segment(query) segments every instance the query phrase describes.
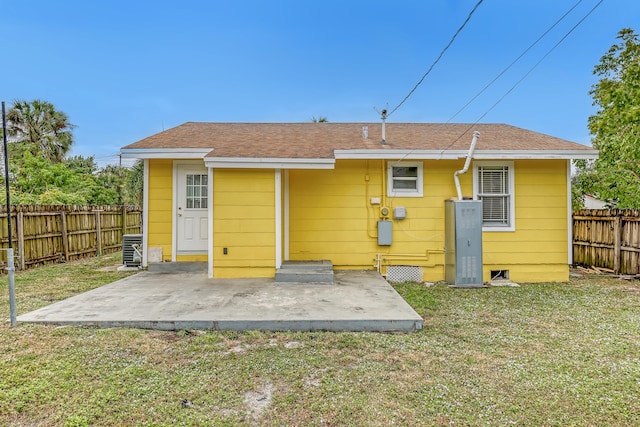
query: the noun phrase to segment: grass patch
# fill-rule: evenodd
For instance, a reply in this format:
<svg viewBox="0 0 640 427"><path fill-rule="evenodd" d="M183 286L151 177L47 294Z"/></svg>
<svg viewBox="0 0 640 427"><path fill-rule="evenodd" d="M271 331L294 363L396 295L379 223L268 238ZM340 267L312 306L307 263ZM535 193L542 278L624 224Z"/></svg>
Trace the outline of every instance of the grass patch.
<svg viewBox="0 0 640 427"><path fill-rule="evenodd" d="M85 426L242 425L640 425L640 286L636 283L605 277L576 278L565 284L530 284L519 287L468 290L400 284L396 288L425 320L425 329L415 334L332 333L204 332L200 333L48 326L22 324L12 330L6 321L0 327L0 425ZM107 267L120 263L117 255L30 270L16 276L19 315L124 276ZM6 282L1 285L0 315L7 320L9 309Z"/></svg>

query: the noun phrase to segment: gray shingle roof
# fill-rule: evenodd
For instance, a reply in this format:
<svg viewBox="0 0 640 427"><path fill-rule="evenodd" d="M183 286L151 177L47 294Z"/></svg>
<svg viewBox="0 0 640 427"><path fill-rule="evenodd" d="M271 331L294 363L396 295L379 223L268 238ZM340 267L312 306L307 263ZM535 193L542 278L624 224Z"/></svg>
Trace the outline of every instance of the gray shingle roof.
<svg viewBox="0 0 640 427"><path fill-rule="evenodd" d="M209 157L257 158L332 159L336 150L467 150L475 130L481 132L476 150L520 150L543 151L549 150L572 151L593 151L593 148L551 136L505 124L474 124L402 123L386 123L386 145L381 144L381 123L218 123L189 122L156 134L124 147L123 150L136 149L210 149ZM368 127L368 138L363 137L363 126Z"/></svg>

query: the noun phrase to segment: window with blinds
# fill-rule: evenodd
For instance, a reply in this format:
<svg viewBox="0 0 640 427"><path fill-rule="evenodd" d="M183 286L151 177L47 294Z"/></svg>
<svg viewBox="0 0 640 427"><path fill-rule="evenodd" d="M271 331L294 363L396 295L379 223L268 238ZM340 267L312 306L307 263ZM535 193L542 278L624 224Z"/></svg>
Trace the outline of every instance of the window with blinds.
<svg viewBox="0 0 640 427"><path fill-rule="evenodd" d="M488 227L510 227L512 224L511 212L512 194L513 190L511 187L510 167L505 165L499 165L493 166L487 165L477 166L477 190L476 197L483 202L483 226Z"/></svg>

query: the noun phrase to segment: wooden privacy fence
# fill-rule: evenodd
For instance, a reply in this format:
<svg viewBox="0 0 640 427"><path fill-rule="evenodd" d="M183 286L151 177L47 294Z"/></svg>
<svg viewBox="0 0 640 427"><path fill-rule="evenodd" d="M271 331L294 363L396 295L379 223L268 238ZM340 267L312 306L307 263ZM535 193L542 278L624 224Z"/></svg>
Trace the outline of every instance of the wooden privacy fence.
<svg viewBox="0 0 640 427"><path fill-rule="evenodd" d="M11 207L12 229L12 238L16 268L23 270L34 265L53 262L62 262L92 255L99 255L116 251L122 249L122 235L141 233L141 211L139 207L125 206L86 206L64 205L18 205ZM7 211L5 205L0 210L0 246L8 249ZM7 260L6 251L0 251L0 265L6 267Z"/></svg>
<svg viewBox="0 0 640 427"><path fill-rule="evenodd" d="M640 274L640 210L581 210L574 213L573 218L573 260L575 264L611 269L615 274L636 275Z"/></svg>

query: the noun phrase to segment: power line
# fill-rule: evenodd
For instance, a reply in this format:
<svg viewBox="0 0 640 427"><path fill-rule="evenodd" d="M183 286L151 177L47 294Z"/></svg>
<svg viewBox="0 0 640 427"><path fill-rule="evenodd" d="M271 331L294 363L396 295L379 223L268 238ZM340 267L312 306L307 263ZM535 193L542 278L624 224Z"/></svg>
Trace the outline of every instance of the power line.
<svg viewBox="0 0 640 427"><path fill-rule="evenodd" d="M591 15L605 0L601 0L590 10L551 48L508 90L489 108L457 138L441 151L443 153L456 143L459 139L488 114L501 102L523 81L559 46L567 37Z"/></svg>
<svg viewBox="0 0 640 427"><path fill-rule="evenodd" d="M528 47L500 73L487 84L460 109L449 118L445 123L449 123L459 114L463 111L474 101L491 86L501 77L547 35L552 30L574 10L584 0L579 0L550 27L541 35Z"/></svg>
<svg viewBox="0 0 640 427"><path fill-rule="evenodd" d="M440 53L439 55L422 77L400 103L387 114L387 118L403 105L406 100L412 95L430 73L443 56L444 54L453 43L456 38L466 25L469 21L474 13L483 1L484 0L479 0L468 15L462 25L458 29L445 47Z"/></svg>
<svg viewBox="0 0 640 427"><path fill-rule="evenodd" d="M486 116L490 112L524 80L568 37L575 29L579 26L602 4L604 0L600 0L597 4L574 25L556 44L543 55L539 61L535 64L525 73L521 79L520 79L502 96L484 113L480 116L476 123Z"/></svg>

